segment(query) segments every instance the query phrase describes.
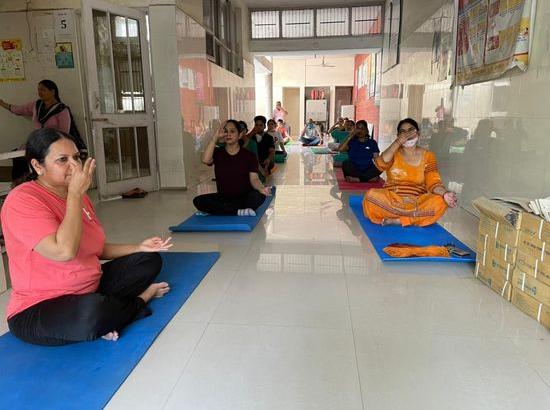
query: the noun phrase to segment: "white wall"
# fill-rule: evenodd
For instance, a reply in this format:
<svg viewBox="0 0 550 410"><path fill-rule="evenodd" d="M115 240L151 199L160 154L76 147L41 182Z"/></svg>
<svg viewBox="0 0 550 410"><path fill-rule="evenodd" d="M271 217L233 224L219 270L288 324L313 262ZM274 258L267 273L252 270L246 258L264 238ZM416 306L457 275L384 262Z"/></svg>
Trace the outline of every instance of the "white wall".
<svg viewBox="0 0 550 410"><path fill-rule="evenodd" d="M441 171L445 181L450 187L461 191L460 200L463 207L472 211L471 200L480 195L492 196L501 195L533 197L547 197L550 193L550 139L547 134L550 127L550 111L547 106L550 93L550 65L548 31L548 17L550 13L550 1L538 0L534 30L531 30L532 49L530 67L526 73L508 73L502 79L451 89L450 79L440 82L431 65L432 55L433 19L443 14L454 16L453 0L429 0L429 7L408 7L406 1L404 17L410 29L402 37L401 64L382 75L383 87L401 85L404 93L398 98L382 98L380 118L381 146L387 145L395 136L394 128L399 119L418 112L433 124L437 123L436 110L443 102L447 117L454 120L454 128L433 135L429 142L430 149L436 151ZM423 85L424 89L422 99L408 99L409 90ZM440 141L452 141L453 148L439 149ZM416 27L410 26L412 20L420 22ZM492 125L484 130L486 124Z"/></svg>
<svg viewBox="0 0 550 410"><path fill-rule="evenodd" d="M300 120L305 123L305 110L304 103L305 97L305 87L314 87L319 86L330 87L331 91L330 105L329 109L330 115L329 122L334 122L334 94L336 86L353 86L354 82L354 56L336 56L330 55L325 57L325 64L330 65L335 67L319 67L322 61L321 57L313 58L291 58L273 57L273 91L272 110L275 102L283 100L283 87L300 87Z"/></svg>
<svg viewBox="0 0 550 410"><path fill-rule="evenodd" d="M182 140L183 127L181 120L179 95L177 91L179 87L178 66L178 55L176 31L176 15L174 6L150 6L149 11L151 54L155 94L157 147L161 188L176 188L186 186L184 159L184 152Z"/></svg>

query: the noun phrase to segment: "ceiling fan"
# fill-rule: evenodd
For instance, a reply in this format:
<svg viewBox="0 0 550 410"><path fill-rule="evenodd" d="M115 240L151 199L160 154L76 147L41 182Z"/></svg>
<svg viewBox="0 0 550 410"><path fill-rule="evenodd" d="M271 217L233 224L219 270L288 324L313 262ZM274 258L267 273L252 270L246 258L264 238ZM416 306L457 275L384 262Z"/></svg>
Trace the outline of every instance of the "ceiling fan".
<svg viewBox="0 0 550 410"><path fill-rule="evenodd" d="M309 67L314 67L331 68L335 68L336 66L329 64L328 65L325 61L325 56L322 56L322 59L321 64L317 64L307 65ZM314 57L316 60L316 55Z"/></svg>

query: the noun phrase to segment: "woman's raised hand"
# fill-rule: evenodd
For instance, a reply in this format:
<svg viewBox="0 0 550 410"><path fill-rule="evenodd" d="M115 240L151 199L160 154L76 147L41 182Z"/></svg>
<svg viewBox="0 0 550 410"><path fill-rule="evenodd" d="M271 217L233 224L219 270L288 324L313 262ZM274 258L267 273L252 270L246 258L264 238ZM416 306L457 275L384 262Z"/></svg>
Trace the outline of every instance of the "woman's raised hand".
<svg viewBox="0 0 550 410"><path fill-rule="evenodd" d="M89 188L91 184L93 175L96 165L95 159L89 157L85 162L83 166L79 163L70 163L71 171L71 177L68 188L69 193L80 195L83 195Z"/></svg>
<svg viewBox="0 0 550 410"><path fill-rule="evenodd" d="M226 123L223 123L218 129L216 135L216 142L220 143L225 141L225 138L227 134L227 132L225 128Z"/></svg>

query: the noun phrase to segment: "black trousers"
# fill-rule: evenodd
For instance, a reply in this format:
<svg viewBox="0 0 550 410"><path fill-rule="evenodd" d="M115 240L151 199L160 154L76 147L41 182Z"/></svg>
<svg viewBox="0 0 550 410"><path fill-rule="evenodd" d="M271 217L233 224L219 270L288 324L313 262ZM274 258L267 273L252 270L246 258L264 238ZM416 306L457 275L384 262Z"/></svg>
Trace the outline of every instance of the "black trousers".
<svg viewBox="0 0 550 410"><path fill-rule="evenodd" d="M254 190L242 196L230 198L222 196L221 194L217 193L206 194L197 196L193 200L194 205L199 211L214 215L237 215L238 210L249 208L255 210L261 206L265 200L266 196Z"/></svg>
<svg viewBox="0 0 550 410"><path fill-rule="evenodd" d="M18 338L28 343L51 346L62 345L77 342L94 340L112 331L119 331L133 321L151 314L143 299L138 297L156 278L162 268L162 261L159 253L136 253L107 262L102 265L103 274L97 292L83 295L66 295L43 301L11 317L8 321L9 330Z"/></svg>
<svg viewBox="0 0 550 410"><path fill-rule="evenodd" d="M382 172L373 164L371 167L364 171L360 171L350 160L347 160L342 163L342 169L345 177L349 176L359 178L361 182L367 182L372 179L378 177Z"/></svg>

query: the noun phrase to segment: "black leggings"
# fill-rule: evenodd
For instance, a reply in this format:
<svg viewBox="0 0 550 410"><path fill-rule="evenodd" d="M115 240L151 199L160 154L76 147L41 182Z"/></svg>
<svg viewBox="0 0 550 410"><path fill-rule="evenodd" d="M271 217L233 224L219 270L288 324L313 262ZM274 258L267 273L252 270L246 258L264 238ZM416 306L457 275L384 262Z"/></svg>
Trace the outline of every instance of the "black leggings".
<svg viewBox="0 0 550 410"><path fill-rule="evenodd" d="M254 190L242 196L230 198L222 196L221 194L217 193L206 194L197 196L193 200L194 205L199 211L214 215L237 215L238 210L250 208L255 210L261 206L265 200L266 196Z"/></svg>
<svg viewBox="0 0 550 410"><path fill-rule="evenodd" d="M354 177L359 178L361 182L367 182L374 178L378 177L382 172L373 164L371 167L364 171L360 171L350 160L347 160L342 163L342 169L345 177Z"/></svg>
<svg viewBox="0 0 550 410"><path fill-rule="evenodd" d="M80 295L65 295L38 303L11 317L8 321L9 330L18 338L28 343L51 346L62 345L77 342L94 340L112 331L119 331L133 321L151 314L143 299L138 297L156 278L162 266L162 261L159 253L137 253L112 260L102 265L103 274L98 289L95 293Z"/></svg>

